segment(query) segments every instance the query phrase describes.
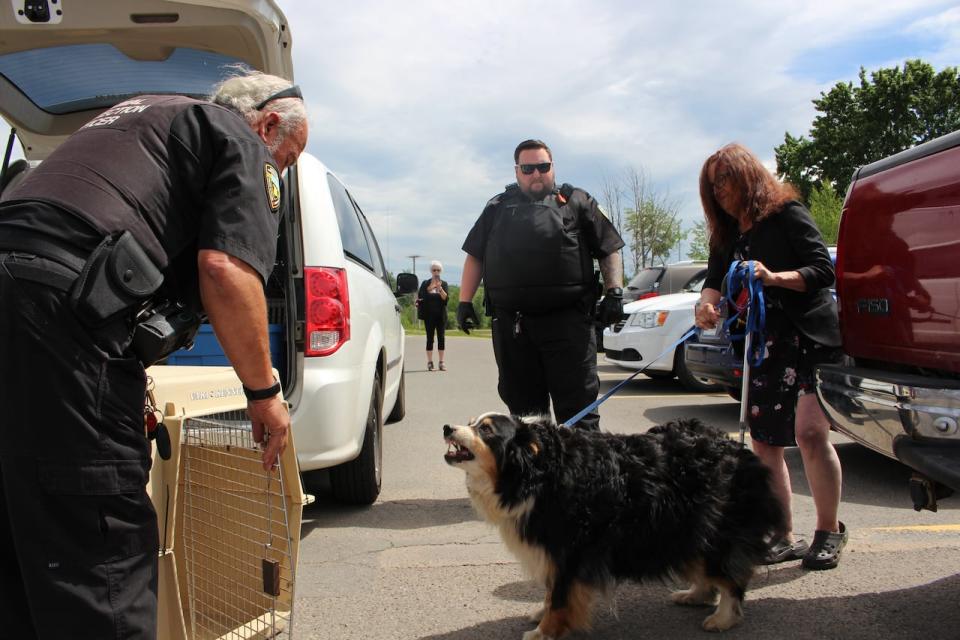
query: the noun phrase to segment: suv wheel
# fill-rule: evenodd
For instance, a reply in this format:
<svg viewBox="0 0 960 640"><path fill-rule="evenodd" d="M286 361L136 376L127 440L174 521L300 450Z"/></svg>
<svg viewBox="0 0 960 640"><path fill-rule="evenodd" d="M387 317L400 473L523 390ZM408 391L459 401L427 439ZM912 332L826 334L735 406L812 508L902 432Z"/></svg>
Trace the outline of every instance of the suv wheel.
<svg viewBox="0 0 960 640"><path fill-rule="evenodd" d="M695 392L711 392L720 390L723 387L706 379L695 377L689 370L686 365L685 353L686 343L675 350L674 366L674 370L679 381L687 390Z"/></svg>
<svg viewBox="0 0 960 640"><path fill-rule="evenodd" d="M386 421L388 423L392 423L400 421L405 417L405 371L402 369L400 379L398 392L396 401L394 406Z"/></svg>
<svg viewBox="0 0 960 640"><path fill-rule="evenodd" d="M332 468L330 474L332 492L335 499L343 503L357 505L368 505L375 502L380 492L382 479L382 386L380 373L378 368L375 373L367 419L363 445L360 454L356 459Z"/></svg>

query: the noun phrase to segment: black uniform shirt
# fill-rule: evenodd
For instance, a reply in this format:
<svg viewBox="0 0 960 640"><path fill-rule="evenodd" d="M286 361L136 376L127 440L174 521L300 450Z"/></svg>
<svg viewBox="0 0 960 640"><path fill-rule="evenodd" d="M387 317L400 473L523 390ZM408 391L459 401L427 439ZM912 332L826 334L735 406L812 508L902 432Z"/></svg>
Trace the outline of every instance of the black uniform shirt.
<svg viewBox="0 0 960 640"><path fill-rule="evenodd" d="M595 199L586 192L575 188L568 204L578 206L581 234L594 258L603 258L624 247L624 242L609 219L604 215ZM508 198L517 198L525 202L533 201L519 189L510 189L490 199L463 243L462 250L483 261L486 250L487 241L502 203ZM546 195L542 202L555 205L558 193Z"/></svg>
<svg viewBox="0 0 960 640"><path fill-rule="evenodd" d="M141 96L115 106L83 126L16 186L0 206L0 224L23 225L36 221L35 230L58 227L48 219L52 212L75 216L103 235L129 229L161 270L182 254L195 263L195 249L217 249L246 262L266 281L274 264L280 204L279 173L265 144L240 116L220 106L179 96ZM76 227L75 220L63 225L65 230Z"/></svg>

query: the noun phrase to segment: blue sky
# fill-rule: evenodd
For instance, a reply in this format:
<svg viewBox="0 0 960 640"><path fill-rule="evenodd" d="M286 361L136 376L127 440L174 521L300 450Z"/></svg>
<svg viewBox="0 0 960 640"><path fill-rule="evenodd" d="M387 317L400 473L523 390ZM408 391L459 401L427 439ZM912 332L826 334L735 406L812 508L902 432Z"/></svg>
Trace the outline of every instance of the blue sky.
<svg viewBox="0 0 960 640"><path fill-rule="evenodd" d="M553 148L558 178L598 195L604 177L614 178L630 167L644 171L658 191L677 201L685 229L701 218L696 181L703 159L727 141L743 142L773 167L773 150L786 133L806 134L815 115L811 101L839 81L855 81L861 65L869 70L902 64L905 59L920 58L939 68L960 65L960 7L942 0L816 0L776 3L760 1L697 2L613 0L517 0L400 2L365 0L343 3L278 0L290 23L297 83L302 86L312 118L308 151L323 160L347 185L369 217L391 271L409 270L411 254L419 254L417 274L426 278L429 259L443 261L446 279L457 284L464 256L459 246L487 200L513 180L513 148L522 138L542 138Z"/></svg>

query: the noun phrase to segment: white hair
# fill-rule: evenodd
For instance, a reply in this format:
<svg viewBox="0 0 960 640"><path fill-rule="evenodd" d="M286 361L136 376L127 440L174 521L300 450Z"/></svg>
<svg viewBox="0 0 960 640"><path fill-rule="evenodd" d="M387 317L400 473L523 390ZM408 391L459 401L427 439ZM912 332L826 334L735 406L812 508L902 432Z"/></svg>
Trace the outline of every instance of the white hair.
<svg viewBox="0 0 960 640"><path fill-rule="evenodd" d="M443 268L441 263L439 261L435 260L431 262L430 267L432 269L435 267L440 269L442 271Z"/></svg>
<svg viewBox="0 0 960 640"><path fill-rule="evenodd" d="M261 102L273 94L293 86L291 82L284 78L248 69L242 66L232 68L235 73L218 84L209 98L211 102L226 107L243 117L251 127L255 127L263 112L255 107ZM303 100L295 97L288 97L270 101L270 109L280 116L279 132L281 139L300 128L307 121L307 115Z"/></svg>

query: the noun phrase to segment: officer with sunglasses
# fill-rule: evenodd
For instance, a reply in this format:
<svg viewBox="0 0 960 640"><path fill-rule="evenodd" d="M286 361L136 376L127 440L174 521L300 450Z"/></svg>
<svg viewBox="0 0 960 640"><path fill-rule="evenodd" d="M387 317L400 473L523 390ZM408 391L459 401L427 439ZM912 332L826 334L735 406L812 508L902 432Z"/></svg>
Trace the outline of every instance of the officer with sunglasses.
<svg viewBox="0 0 960 640"><path fill-rule="evenodd" d="M561 424L596 399L599 388L596 366L596 338L593 315L597 293L593 262L598 259L606 293L599 308L597 320L606 326L622 318L622 261L618 251L625 243L589 193L566 184L556 187L551 150L541 140L527 140L517 145L514 155L517 182L489 201L461 247L468 254L464 264L457 318L460 329L466 332L480 324L471 302L482 279L485 285L485 304L492 321L492 340L499 373L498 393L513 415L549 414L551 401L556 419ZM598 431L600 418L594 411L577 423L577 427Z"/></svg>

